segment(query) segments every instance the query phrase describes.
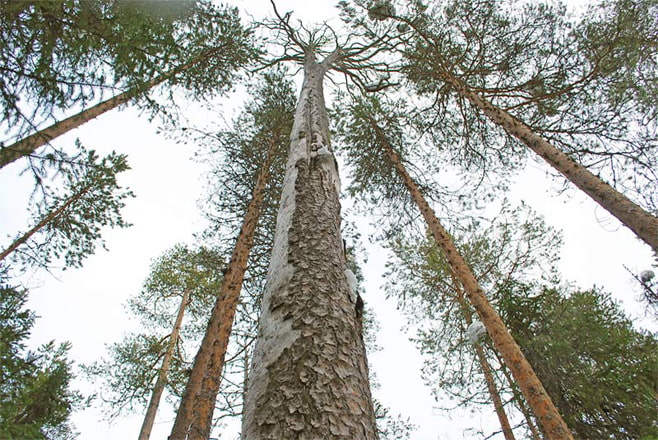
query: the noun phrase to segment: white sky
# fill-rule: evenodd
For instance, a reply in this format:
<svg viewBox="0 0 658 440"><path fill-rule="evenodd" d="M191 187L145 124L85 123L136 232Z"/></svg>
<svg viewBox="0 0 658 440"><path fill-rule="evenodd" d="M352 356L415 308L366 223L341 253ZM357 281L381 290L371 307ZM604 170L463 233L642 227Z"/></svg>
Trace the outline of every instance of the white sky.
<svg viewBox="0 0 658 440"><path fill-rule="evenodd" d="M35 274L25 281L31 288L29 307L40 316L34 328L32 343L39 344L54 339L59 342L72 341L70 356L77 363L92 363L105 353L105 344L120 340L123 334L136 328L136 322L129 321L123 307L127 299L138 292L145 277L151 260L176 243L192 241L192 234L203 227L196 205L203 192L203 166L189 160L194 151L192 146L177 145L156 134L156 125L149 123L131 107L104 115L57 141L57 145L71 145L77 136L86 147L106 154L113 150L128 154L132 170L122 174L121 182L132 189L138 197L129 201L125 213L126 219L134 224L132 228L103 231L110 252L100 251L85 261L83 269ZM531 162L512 189L512 201L524 200L547 220L548 224L564 231L561 268L564 277L585 288L596 284L611 292L633 318L655 330L657 325L644 317L644 306L636 300L639 295L623 265L635 271L648 268L652 262L649 250L606 213L582 195L571 190L568 197L550 195L554 184L544 176L546 167ZM369 246L364 299L377 313L382 329L377 342L385 349L370 359L383 388L376 394L393 414L402 413L420 427L412 437L416 440L468 438L463 429L485 427L485 431L491 432L499 429L492 408L483 407L480 414L456 411L448 416L433 409L434 401L420 379L421 358L400 329L404 324L393 303L384 299L382 274L385 261L381 250ZM0 176L0 243L4 244L28 223L24 209L30 189L29 180L16 178L22 164L15 164L2 170ZM137 438L142 415L118 419L112 426L101 420L97 408L75 415L73 419L82 440ZM293 17L328 17L334 15L332 2L289 1L276 2L281 12L295 10ZM160 411L152 438L167 438L173 418L172 411ZM236 3L239 7L248 7L255 16L270 10L268 0L243 0ZM93 384L79 383L83 390L93 389Z"/></svg>

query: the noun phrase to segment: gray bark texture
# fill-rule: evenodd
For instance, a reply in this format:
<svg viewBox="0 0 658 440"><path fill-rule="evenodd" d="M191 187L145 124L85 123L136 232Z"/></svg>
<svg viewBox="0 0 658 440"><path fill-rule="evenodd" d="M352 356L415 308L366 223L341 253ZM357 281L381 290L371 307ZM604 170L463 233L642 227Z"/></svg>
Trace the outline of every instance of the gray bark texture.
<svg viewBox="0 0 658 440"><path fill-rule="evenodd" d="M324 102L322 82L332 60L332 55L318 64L310 51L306 55L304 69L305 75L291 136L291 146L277 222L274 247L264 294L260 330L251 366L243 415L242 440L285 439L377 439L375 420L369 385L365 349L361 333L361 316L350 296L345 273L346 263L340 228L339 177L336 162L329 145L328 120Z"/></svg>

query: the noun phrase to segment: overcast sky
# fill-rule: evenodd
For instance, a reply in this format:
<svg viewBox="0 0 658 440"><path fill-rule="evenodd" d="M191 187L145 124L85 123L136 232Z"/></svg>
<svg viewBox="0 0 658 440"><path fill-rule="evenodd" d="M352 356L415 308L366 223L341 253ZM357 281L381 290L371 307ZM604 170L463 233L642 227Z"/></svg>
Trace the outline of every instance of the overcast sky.
<svg viewBox="0 0 658 440"><path fill-rule="evenodd" d="M104 354L106 344L120 340L123 334L137 328L137 323L129 320L122 305L139 291L152 259L178 242L193 243L192 234L203 228L196 201L203 195L203 165L190 161L194 146L177 145L156 133L157 125L150 123L131 107L104 115L57 141L56 145L71 145L78 137L86 147L106 154L113 150L128 154L132 169L121 176L120 182L134 191L137 197L128 202L124 217L134 225L129 229L109 230L103 232L109 251L100 251L85 261L83 269L32 274L21 281L31 288L29 306L40 316L34 328L32 343L39 344L54 339L59 342L72 341L70 356L77 363L91 363ZM610 291L636 322L656 330L655 323L644 316L644 306L636 300L640 296L624 266L636 272L649 268L652 261L649 249L603 210L572 189L559 197L543 165L531 162L518 178L510 196L513 202L524 201L544 217L549 225L563 230L564 236L560 267L563 277L582 287L601 286ZM466 428L474 428L492 432L498 429L493 409L483 407L481 413L455 411L448 416L434 409L435 403L420 379L421 359L401 329L404 323L391 302L384 300L382 273L386 254L369 245L364 299L375 311L382 327L377 342L385 349L369 359L383 387L376 394L395 413L403 413L420 427L413 440L459 439ZM17 177L23 165L18 163L3 169L0 175L0 226L2 245L19 231L24 231L28 221L25 208L31 186L29 179ZM143 415L118 419L112 426L100 420L99 410L94 408L75 415L73 420L83 440L136 438ZM280 11L294 10L296 16L311 21L320 21L335 14L330 2L278 1ZM160 411L152 439L167 438L173 417L172 411ZM237 1L239 7L247 7L257 17L269 9L269 1ZM91 390L94 385L78 382L82 390Z"/></svg>

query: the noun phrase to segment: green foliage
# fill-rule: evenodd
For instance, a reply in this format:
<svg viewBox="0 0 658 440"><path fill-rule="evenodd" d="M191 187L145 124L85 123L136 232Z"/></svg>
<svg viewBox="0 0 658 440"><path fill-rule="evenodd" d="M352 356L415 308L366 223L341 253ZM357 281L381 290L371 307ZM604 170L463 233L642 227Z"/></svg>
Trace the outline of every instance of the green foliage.
<svg viewBox="0 0 658 440"><path fill-rule="evenodd" d="M474 208L481 208L480 201L493 202L500 190L506 188L506 182L491 182L486 177L486 171L470 173L460 173L446 162L451 161L451 156L446 157L441 145L435 145L433 138L418 130L414 123L420 115L415 112L413 106L403 100L389 100L382 96L351 97L340 96L341 100L334 111L335 123L334 128L338 139L337 150L345 159L351 171L348 190L371 215L378 216L391 231L407 230L410 224L415 224L424 230L418 219L418 209L400 174L387 153L388 148L398 156L401 164L419 188L424 198L438 209L452 211L452 215L463 216ZM455 215L456 210L463 212Z"/></svg>
<svg viewBox="0 0 658 440"><path fill-rule="evenodd" d="M183 392L192 364L191 353L203 336L210 312L221 284L224 265L224 258L213 249L201 248L194 250L182 245L176 245L154 261L140 293L129 301L129 308L133 315L139 318L147 333L129 334L120 342L109 345L107 358L84 368L88 376L101 382L98 387L108 418L114 418L124 413L136 411L145 407L148 402L166 350L171 341L170 336L185 291L189 291L190 296L185 311L181 336L177 341L168 376L166 388L172 401L177 400Z"/></svg>
<svg viewBox="0 0 658 440"><path fill-rule="evenodd" d="M390 47L404 58L402 70L421 110L414 122L434 138L434 144L449 151L455 165L495 176L502 170L511 171L524 164L526 148L471 104L463 95L464 90L476 93L521 120L533 130L621 191L640 201L647 210L656 210L656 189L658 162L658 141L656 113L656 0L616 0L600 2L579 19L569 15L561 3L474 0L470 1L435 1L425 5L396 2L396 22L409 28L404 46ZM390 32L390 26L357 19L377 38ZM365 17L369 2L354 0Z"/></svg>
<svg viewBox="0 0 658 440"><path fill-rule="evenodd" d="M198 157L214 165L209 176L207 198L202 209L211 225L204 233L204 242L216 243L227 254L231 253L259 175L264 169L268 147L273 146L273 154L264 196L256 229L230 339L215 414L216 419L239 416L241 412L246 375L256 335L263 291L272 248L282 184L284 176L296 102L294 87L283 69L275 69L260 75L249 87L251 98L227 129L210 133L202 132L195 139L195 144L204 146Z"/></svg>
<svg viewBox="0 0 658 440"><path fill-rule="evenodd" d="M57 345L52 341L34 351L26 349L25 344L36 317L33 312L25 309L26 292L3 284L0 288L0 438L10 439L15 438L54 440L74 439L74 434L68 420L72 410L83 407L83 397L70 389L70 383L73 378L71 363L67 359L67 354L70 347L68 343Z"/></svg>
<svg viewBox="0 0 658 440"><path fill-rule="evenodd" d="M171 330L181 298L189 290L191 298L185 311L191 318L185 328L189 330L189 337L195 338L205 330L206 318L215 301L216 296L222 281L225 268L225 258L223 253L213 248L201 247L194 249L179 244L166 251L151 264L149 275L144 282L141 293L128 302L129 309L134 315L139 317L144 327L150 329L159 329L166 332Z"/></svg>
<svg viewBox="0 0 658 440"><path fill-rule="evenodd" d="M207 0L171 2L112 0L88 1L84 0L22 1L3 0L0 4L0 34L3 44L0 48L0 104L5 122L14 134L21 136L41 121L74 104L83 106L106 88L125 88L139 85L188 62L193 58L203 56L203 61L192 69L176 76L172 82L186 87L197 99L226 89L235 77L237 69L249 62L255 55L249 32L242 27L236 9L215 5Z"/></svg>
<svg viewBox="0 0 658 440"><path fill-rule="evenodd" d="M26 266L35 266L50 268L58 260L62 260L65 267L81 267L83 260L94 253L98 242L104 247L100 231L105 227L126 227L130 225L120 215L126 199L133 196L132 192L122 189L117 180L117 174L129 169L125 155L111 154L101 159L94 151L85 152L83 148L80 161L63 172L64 190L54 190L47 187L46 193L51 195L42 203L37 205L33 217L33 227L27 232L17 237L13 243L19 245L11 257Z"/></svg>
<svg viewBox="0 0 658 440"><path fill-rule="evenodd" d="M485 380L472 345L466 337L466 313L474 313L464 300L461 286L452 274L449 264L431 238L400 236L389 244L396 258L387 264L387 294L396 297L399 306L407 316L410 326L415 332L414 340L424 357L423 377L438 401L445 401L445 395L459 406L491 405ZM452 231L453 239L495 308L503 292L514 291L518 295L531 294L534 283L542 277L545 283L554 280L560 236L524 205L514 210L506 206L490 220L473 220ZM509 385L499 377L498 388L503 396L508 396ZM500 363L490 357L489 362L493 369L501 369Z"/></svg>
<svg viewBox="0 0 658 440"><path fill-rule="evenodd" d="M560 240L556 233L523 211L505 209L490 227L478 221L454 233L458 247L521 348L569 426L579 438L650 438L657 434L655 393L658 388L658 341L654 336L636 330L609 295L596 290L568 294L560 285L554 267ZM445 394L458 399L458 405L489 404L490 399L472 347L465 335L465 303L447 262L431 240L401 238L390 244L396 258L388 267L388 292L396 296L416 332L415 341L425 357L424 378L438 398ZM505 370L489 342L485 340L483 347L495 372L503 397L514 395L504 377Z"/></svg>
<svg viewBox="0 0 658 440"><path fill-rule="evenodd" d="M215 164L209 176L209 189L202 208L211 225L204 233L204 239L216 242L228 253L232 248L240 228L257 179L264 165L268 148L274 144L274 151L265 193L245 281L245 290L259 297L264 281L272 246L279 200L285 169L296 102L293 83L286 77L286 73L283 69L266 72L250 86L251 98L229 128L216 132L196 131L194 142L203 146L198 156L200 160Z"/></svg>
<svg viewBox="0 0 658 440"><path fill-rule="evenodd" d="M611 300L610 295L599 290L579 291L566 295L556 289L546 289L531 300L508 291L499 304L502 316L551 397L577 438L588 439L598 438L631 439L653 438L658 435L658 408L655 397L658 390L658 339L653 335L636 330L617 304Z"/></svg>

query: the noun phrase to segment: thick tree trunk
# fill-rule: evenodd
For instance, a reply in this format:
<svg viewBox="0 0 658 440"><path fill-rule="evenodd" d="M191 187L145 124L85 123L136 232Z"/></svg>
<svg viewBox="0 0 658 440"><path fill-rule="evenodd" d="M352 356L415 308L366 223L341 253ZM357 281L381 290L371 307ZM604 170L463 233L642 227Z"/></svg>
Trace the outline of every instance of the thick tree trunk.
<svg viewBox="0 0 658 440"><path fill-rule="evenodd" d="M18 238L4 250L0 254L0 261L4 260L6 257L27 241L37 232L49 223L53 221L63 214L70 206L76 202L91 189L91 186L87 186L68 199L59 207L47 215L32 228L24 234Z"/></svg>
<svg viewBox="0 0 658 440"><path fill-rule="evenodd" d="M501 398L496 385L493 374L483 349L478 342L474 346L478 360L480 364L494 408L500 423L502 431L506 440L515 440L515 438ZM457 299L463 312L466 324L469 326L473 323L472 314L467 305L464 296L463 289L453 273L451 275L453 285L457 293Z"/></svg>
<svg viewBox="0 0 658 440"><path fill-rule="evenodd" d="M259 174L228 266L221 285L210 319L207 329L194 362L191 374L185 389L169 439L174 440L207 440L210 434L215 403L221 382L222 370L240 294L255 231L258 221L267 183L269 179L270 169L278 139L273 138L268 148L267 155Z"/></svg>
<svg viewBox="0 0 658 440"><path fill-rule="evenodd" d="M166 384L170 365L179 336L180 331L185 310L189 302L190 290L186 289L183 294L176 319L171 333L169 337L169 341L158 375L152 394L139 435L139 440L148 440L150 436L155 419L160 400Z"/></svg>
<svg viewBox="0 0 658 440"><path fill-rule="evenodd" d="M339 179L335 160L329 144L328 119L324 103L322 81L336 52L320 63L316 63L312 53L307 53L304 65L304 80L295 116L289 156L277 221L274 246L263 299L260 332L254 352L243 415L242 436L243 440L320 439L376 439L375 419L369 386L365 349L360 330L360 311L351 300L345 272L346 264L340 228Z"/></svg>
<svg viewBox="0 0 658 440"><path fill-rule="evenodd" d="M415 182L407 172L399 156L393 149L379 128L372 124L379 136L379 141L407 187L414 201L418 206L437 244L444 254L453 272L463 286L467 297L485 326L496 348L501 354L505 362L547 435L550 440L573 439L572 435L520 348L510 334L499 315L491 305L467 263L457 249L448 232L444 229Z"/></svg>
<svg viewBox="0 0 658 440"><path fill-rule="evenodd" d="M132 88L122 93L97 104L74 115L53 124L8 146L0 148L0 168L5 166L23 157L31 155L39 148L45 145L54 139L115 108L128 102L142 93L148 90L190 67L203 59L203 57L197 57L192 61L143 84Z"/></svg>
<svg viewBox="0 0 658 440"><path fill-rule="evenodd" d="M460 81L446 72L443 77L459 94L467 99L478 108L492 121L505 129L509 134L513 135L560 173L604 208L630 229L656 252L658 252L658 217L652 215L596 176L585 167L575 161L548 141L535 133L522 121L494 105L470 89Z"/></svg>

